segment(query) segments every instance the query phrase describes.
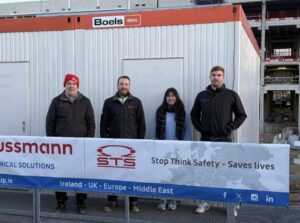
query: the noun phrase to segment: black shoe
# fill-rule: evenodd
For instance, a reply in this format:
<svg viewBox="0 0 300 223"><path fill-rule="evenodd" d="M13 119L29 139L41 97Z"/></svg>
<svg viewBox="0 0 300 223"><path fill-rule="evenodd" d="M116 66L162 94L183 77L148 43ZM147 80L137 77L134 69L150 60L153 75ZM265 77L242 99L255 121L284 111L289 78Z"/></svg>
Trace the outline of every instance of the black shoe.
<svg viewBox="0 0 300 223"><path fill-rule="evenodd" d="M66 209L66 205L65 200L60 199L60 200L57 201L56 211L58 212L62 212Z"/></svg>
<svg viewBox="0 0 300 223"><path fill-rule="evenodd" d="M79 214L86 214L86 209L85 200L81 199L77 199L76 206L77 204L77 210Z"/></svg>
<svg viewBox="0 0 300 223"><path fill-rule="evenodd" d="M117 207L117 202L115 201L108 201L106 206L104 208L104 212L108 212L106 213L111 212Z"/></svg>

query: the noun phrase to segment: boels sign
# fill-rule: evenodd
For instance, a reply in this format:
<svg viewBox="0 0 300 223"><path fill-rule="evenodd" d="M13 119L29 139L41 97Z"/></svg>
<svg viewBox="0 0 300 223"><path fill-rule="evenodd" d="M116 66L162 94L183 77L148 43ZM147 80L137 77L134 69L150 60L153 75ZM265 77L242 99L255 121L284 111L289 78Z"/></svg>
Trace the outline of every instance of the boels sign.
<svg viewBox="0 0 300 223"><path fill-rule="evenodd" d="M141 15L123 15L119 16L109 16L93 17L93 28L102 28L119 27L136 26L140 26L141 24Z"/></svg>

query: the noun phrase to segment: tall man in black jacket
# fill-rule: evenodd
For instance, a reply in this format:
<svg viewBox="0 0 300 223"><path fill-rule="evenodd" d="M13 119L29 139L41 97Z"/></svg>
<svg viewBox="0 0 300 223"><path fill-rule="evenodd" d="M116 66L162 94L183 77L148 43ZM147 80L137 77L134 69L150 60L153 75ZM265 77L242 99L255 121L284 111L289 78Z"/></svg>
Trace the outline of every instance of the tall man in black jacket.
<svg viewBox="0 0 300 223"><path fill-rule="evenodd" d="M95 125L94 112L90 100L78 91L79 85L79 79L76 75L72 74L67 74L64 80L64 84L65 90L59 95L53 99L51 103L47 114L46 121L46 132L47 136L72 137L94 137L95 133ZM77 193L76 198L77 209L80 214L84 214L86 211L85 202L87 195L83 193ZM57 206L57 211L63 211L66 206L67 197L66 192L56 192Z"/></svg>
<svg viewBox="0 0 300 223"><path fill-rule="evenodd" d="M210 72L210 78L211 84L206 89L198 94L195 100L191 113L191 119L194 126L201 134L201 141L232 142L232 131L238 129L243 123L247 116L246 114L240 98L237 93L232 90L225 88L224 79L224 68L215 65ZM195 211L197 213L203 213L209 209L209 205L203 202L198 205ZM237 214L237 208L235 208L235 217ZM232 118L234 113L234 119Z"/></svg>
<svg viewBox="0 0 300 223"><path fill-rule="evenodd" d="M146 127L145 126L145 120L143 107L141 102L138 98L131 95L129 91L130 89L130 78L127 76L119 76L117 84L118 91L114 96L109 98L105 100L101 117L100 130L100 136L104 138L121 138L140 139L144 139ZM117 205L117 196L108 196L108 200L107 204L104 209L105 212L111 212ZM137 203L138 199L134 197L130 197L130 209L134 212L140 212Z"/></svg>

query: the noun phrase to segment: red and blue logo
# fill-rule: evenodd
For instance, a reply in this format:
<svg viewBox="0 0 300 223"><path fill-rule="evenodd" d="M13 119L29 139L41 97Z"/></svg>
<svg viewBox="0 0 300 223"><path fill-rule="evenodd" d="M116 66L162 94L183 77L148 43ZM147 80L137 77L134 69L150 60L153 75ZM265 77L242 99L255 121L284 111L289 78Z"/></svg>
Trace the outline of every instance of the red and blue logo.
<svg viewBox="0 0 300 223"><path fill-rule="evenodd" d="M97 167L103 167L118 168L122 168L135 169L136 164L135 155L136 151L132 148L127 146L119 145L104 145L106 146L102 146L97 149Z"/></svg>

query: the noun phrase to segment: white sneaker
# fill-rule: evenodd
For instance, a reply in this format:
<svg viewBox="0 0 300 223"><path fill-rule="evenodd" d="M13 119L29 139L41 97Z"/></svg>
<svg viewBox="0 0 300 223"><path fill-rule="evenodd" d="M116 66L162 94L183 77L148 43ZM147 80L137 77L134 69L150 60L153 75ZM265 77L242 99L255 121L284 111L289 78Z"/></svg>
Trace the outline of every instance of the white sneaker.
<svg viewBox="0 0 300 223"><path fill-rule="evenodd" d="M166 202L165 201L161 201L161 203L157 206L157 210L164 211L166 211Z"/></svg>
<svg viewBox="0 0 300 223"><path fill-rule="evenodd" d="M238 212L240 207L239 205L234 205L234 217L237 217L238 216Z"/></svg>
<svg viewBox="0 0 300 223"><path fill-rule="evenodd" d="M167 203L167 209L170 210L176 210L177 207L176 202L175 200L169 200Z"/></svg>
<svg viewBox="0 0 300 223"><path fill-rule="evenodd" d="M197 208L195 209L195 213L198 214L202 214L209 210L210 208L209 204L205 202L200 202L202 203L199 203Z"/></svg>

